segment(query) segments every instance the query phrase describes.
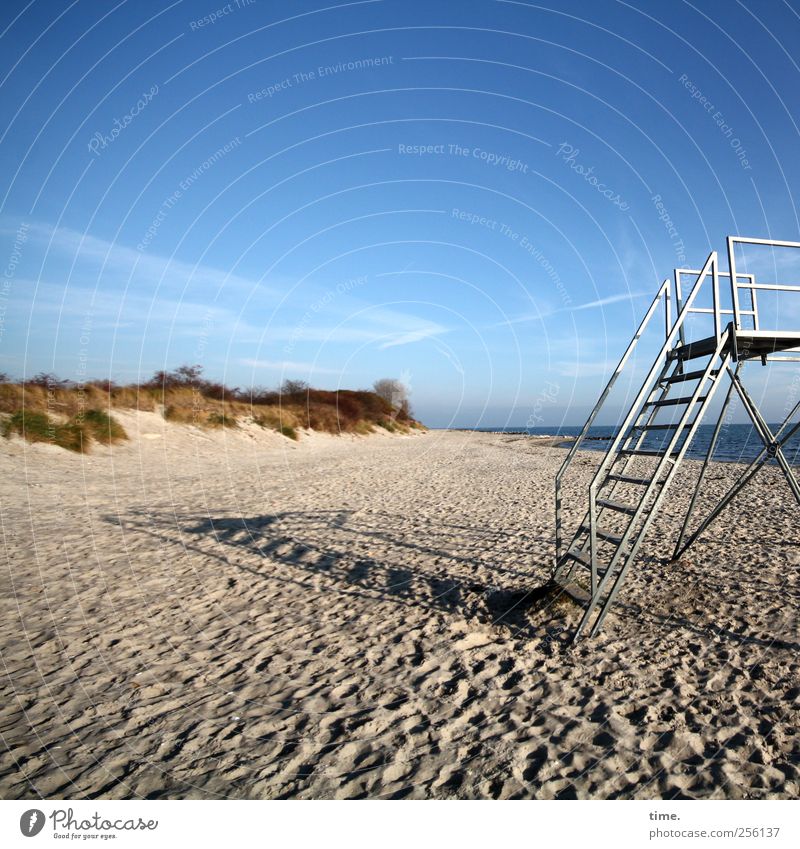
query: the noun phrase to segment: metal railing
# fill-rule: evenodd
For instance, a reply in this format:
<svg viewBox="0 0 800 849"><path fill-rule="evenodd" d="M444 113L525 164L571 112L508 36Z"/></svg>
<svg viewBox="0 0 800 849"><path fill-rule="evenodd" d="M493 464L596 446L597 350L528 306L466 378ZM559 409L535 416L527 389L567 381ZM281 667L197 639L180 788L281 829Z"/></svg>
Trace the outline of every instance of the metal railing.
<svg viewBox="0 0 800 849"><path fill-rule="evenodd" d="M671 283L668 277L663 282L632 339L622 356L612 375L591 412L582 430L571 447L555 478L556 528L556 568L561 558L563 544L561 495L562 480L574 457L610 393L618 377L624 368L656 311L663 300L665 307L665 338L669 337L671 326Z"/></svg>
<svg viewBox="0 0 800 849"><path fill-rule="evenodd" d="M663 299L665 306L665 340L647 376L622 425L618 430L597 471L590 486L590 514L595 506L597 483L615 456L620 443L636 415L658 372L661 362L673 347L682 332L685 320L693 312L693 304L707 276L711 273L714 286L715 324L719 324L718 257L716 252L712 252L701 270L697 274L697 278L686 300L677 311L676 320L672 323L671 304L671 282L669 278L665 279L622 357L556 475L555 484L556 546L554 571L558 569L563 555L562 481L577 452L649 323ZM594 562L594 539L591 544L592 562Z"/></svg>
<svg viewBox="0 0 800 849"><path fill-rule="evenodd" d="M800 248L800 242L733 236L728 236L727 241L727 249L731 283L735 328L742 331L741 316L753 314L754 324L753 330L757 332L763 331L758 312L757 291L786 292L800 292L800 285L765 282L757 282L754 274L736 272L736 245L752 245L777 248ZM739 305L739 290L748 291L751 297L752 311L742 310ZM764 361L781 361L796 362L798 357L770 354L763 357ZM800 347L789 351L800 353ZM738 282L746 279L746 283Z"/></svg>
<svg viewBox="0 0 800 849"><path fill-rule="evenodd" d="M736 311L734 307L733 294L731 294L731 308L721 307L719 289L719 278L731 278L730 273L719 271L715 263L715 275L712 299L713 306L709 308L695 307L690 308L689 313L698 314L712 315L714 323L714 336L719 339L722 332L722 316L732 316L736 322ZM694 269L676 268L674 274L677 309L679 313L683 304L683 277L688 276L694 278L695 282L702 272ZM753 317L754 329L758 329L758 310L755 288L749 287L751 294L751 310L739 310L738 316L744 315ZM751 283L755 283L755 276L751 274L739 274L739 278L747 278ZM680 336L681 344L686 344L685 335L685 327L682 326Z"/></svg>

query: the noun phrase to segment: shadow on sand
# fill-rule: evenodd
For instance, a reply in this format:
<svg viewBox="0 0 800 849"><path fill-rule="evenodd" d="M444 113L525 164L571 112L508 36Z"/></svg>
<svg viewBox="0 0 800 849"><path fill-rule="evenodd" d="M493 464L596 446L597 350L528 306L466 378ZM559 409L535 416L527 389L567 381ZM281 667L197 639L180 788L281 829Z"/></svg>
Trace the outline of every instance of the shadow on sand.
<svg viewBox="0 0 800 849"><path fill-rule="evenodd" d="M549 582L547 565L537 565L523 571L497 564L486 554L499 547L508 561L509 544L520 547L520 540L500 531L481 532L466 526L439 523L409 532L402 526L405 519L381 512L367 514L346 510L315 510L242 517L220 515L197 517L141 511L121 517L106 516L106 520L212 559L261 579L291 581L307 587L315 578L326 591L414 606L459 616L465 620L500 627L511 636L527 639L543 635L543 628L567 602L562 589ZM386 560L377 560L368 553L377 548L390 553ZM276 573L270 565L287 566ZM531 559L520 551L520 559Z"/></svg>
<svg viewBox="0 0 800 849"><path fill-rule="evenodd" d="M533 563L521 570L502 563L531 561L530 550L542 550L547 541L511 535L501 530L481 530L463 525L425 520L409 531L407 518L383 511L309 510L251 516L196 516L138 511L122 517L106 516L107 520L217 561L262 580L279 580L307 588L312 580L324 591L447 613L469 622L498 627L514 638L540 640L565 647L583 611L559 586L549 582L549 563ZM684 617L669 617L618 601L615 610L620 616L653 623L664 632L665 641L675 630L732 643L796 650L800 644L766 636L757 637L694 622ZM643 567L667 569L667 560L646 556L640 559ZM370 553L377 547L387 555L378 561Z"/></svg>

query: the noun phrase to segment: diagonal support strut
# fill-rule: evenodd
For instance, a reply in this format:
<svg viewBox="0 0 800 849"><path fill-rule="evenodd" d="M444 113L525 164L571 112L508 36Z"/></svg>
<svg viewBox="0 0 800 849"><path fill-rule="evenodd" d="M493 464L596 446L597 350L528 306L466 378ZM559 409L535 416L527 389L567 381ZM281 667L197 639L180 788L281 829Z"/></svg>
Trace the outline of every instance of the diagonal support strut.
<svg viewBox="0 0 800 849"><path fill-rule="evenodd" d="M789 424L800 408L800 400L792 409L774 435L747 393L739 377L737 368L736 373L729 369L730 376L764 444L759 454L744 471L682 546L676 549L672 559L679 559L722 512L744 487L770 459L775 458L778 462L796 499L800 504L800 487L793 471L786 460L782 448L791 437L800 430L800 421L789 429Z"/></svg>

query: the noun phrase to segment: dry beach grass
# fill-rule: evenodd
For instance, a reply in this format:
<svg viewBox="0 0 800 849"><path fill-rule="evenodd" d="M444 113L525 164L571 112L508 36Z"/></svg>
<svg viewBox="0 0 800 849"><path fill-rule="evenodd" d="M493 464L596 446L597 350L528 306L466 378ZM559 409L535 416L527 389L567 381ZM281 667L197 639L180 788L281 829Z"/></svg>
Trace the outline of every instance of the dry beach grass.
<svg viewBox="0 0 800 849"><path fill-rule="evenodd" d="M154 412L114 411L131 439L81 455L14 437L0 443L4 543L0 792L3 797L358 798L790 798L800 791L798 725L798 625L800 545L792 502L780 477L769 468L678 565L665 563L676 531L677 509L660 516L600 637L567 648L567 633L579 614L566 598L527 592L548 580L554 531L551 482L565 452L542 441L501 435L447 432L368 436L305 434L298 443L250 424L233 429L204 430L166 421ZM596 455L579 454L572 490L584 489ZM717 465L709 485L720 491L736 467ZM676 501L686 504L679 480Z"/></svg>

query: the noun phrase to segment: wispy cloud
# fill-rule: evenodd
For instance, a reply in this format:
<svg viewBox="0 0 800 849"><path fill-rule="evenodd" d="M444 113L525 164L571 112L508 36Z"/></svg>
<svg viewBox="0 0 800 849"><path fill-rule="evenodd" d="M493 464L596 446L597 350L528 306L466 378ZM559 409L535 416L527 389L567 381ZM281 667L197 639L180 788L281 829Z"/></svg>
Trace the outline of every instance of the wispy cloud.
<svg viewBox="0 0 800 849"><path fill-rule="evenodd" d="M147 293L131 287L124 295L118 291L95 290L84 285L72 285L65 293L63 285L50 282L39 282L35 304L31 300L36 284L32 280L21 278L13 298L23 315L29 308L35 310L40 328L51 334L56 321L60 325L83 320L90 314L92 331L113 330L118 335L141 337L146 329L175 337L213 334L219 337L258 342L264 332L262 327L247 322L235 312L209 299L208 303L192 299L161 295L156 301Z"/></svg>
<svg viewBox="0 0 800 849"><path fill-rule="evenodd" d="M616 303L630 301L653 294L652 292L642 291L619 293L574 306L565 306L549 309L544 309L536 313L527 314L495 323L492 327L506 326L540 320L553 315L600 308Z"/></svg>
<svg viewBox="0 0 800 849"><path fill-rule="evenodd" d="M448 328L436 322L405 312L383 308L363 307L354 311L351 303L347 314L336 325L324 324L307 325L301 321L294 325L269 326L264 333L264 339L271 341L289 341L293 343L352 343L373 344L382 349L410 344L437 337L449 332ZM319 321L326 321L325 313L318 313Z"/></svg>
<svg viewBox="0 0 800 849"><path fill-rule="evenodd" d="M433 322L422 322L417 328L402 331L392 336L378 346L383 349L410 344L439 336L446 332L446 328Z"/></svg>
<svg viewBox="0 0 800 849"><path fill-rule="evenodd" d="M286 372L286 371L307 373L324 374L339 374L342 372L338 369L328 368L322 367L317 364L312 362L292 361L288 360L276 361L246 358L240 360L240 364L254 369L275 372Z"/></svg>
<svg viewBox="0 0 800 849"><path fill-rule="evenodd" d="M567 311L574 312L582 310L598 308L615 303L627 301L631 301L635 299L652 293L641 291L630 293L622 293L605 297L573 307L565 308Z"/></svg>
<svg viewBox="0 0 800 849"><path fill-rule="evenodd" d="M440 336L448 332L447 328L437 322L421 317L413 313L385 307L368 305L357 299L350 303L341 305L350 312L345 324L345 329L353 326L382 349L410 344ZM359 305L357 311L353 309L354 305Z"/></svg>
<svg viewBox="0 0 800 849"><path fill-rule="evenodd" d="M33 221L28 227L24 260L9 298L14 304L14 316L31 318L38 338L56 339L69 356L79 326L91 324L93 349L118 343L133 351L137 344L151 356L219 361L220 357L255 355L241 364L270 373L294 372L336 375L340 371L313 365L320 348L334 344L377 350L398 348L430 340L448 332L448 328L418 313L427 308L409 301L377 306L348 292L339 293L324 281L303 281L301 293L291 288L297 281L277 280L281 292L254 279L205 264L196 264L143 251L72 229ZM0 219L0 235L13 238L20 223L7 217ZM21 341L25 325L8 322L8 331ZM320 359L330 366L330 355Z"/></svg>
<svg viewBox="0 0 800 849"><path fill-rule="evenodd" d="M146 279L152 287L158 285L170 292L182 291L189 285L209 293L223 292L233 288L249 293L257 290L262 293L279 294L260 282L204 264L193 264L177 259L140 251L117 242L112 242L65 227L56 227L43 223L32 223L28 231L29 241L48 251L48 258L75 261L77 272L84 278L87 265L99 272L102 268L107 277L104 281L106 285L118 283L120 288L134 277ZM6 236L15 233L18 225L7 220L0 227L0 232Z"/></svg>

